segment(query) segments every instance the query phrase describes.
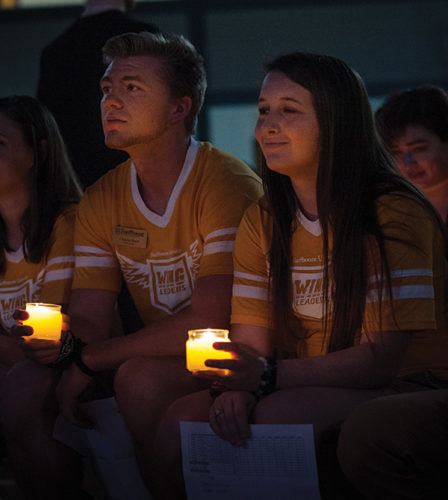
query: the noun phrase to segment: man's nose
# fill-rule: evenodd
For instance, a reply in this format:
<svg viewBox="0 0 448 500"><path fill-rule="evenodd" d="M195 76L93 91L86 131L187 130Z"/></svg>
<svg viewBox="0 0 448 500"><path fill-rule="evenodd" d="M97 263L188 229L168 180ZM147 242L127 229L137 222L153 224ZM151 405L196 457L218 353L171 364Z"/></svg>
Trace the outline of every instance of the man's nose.
<svg viewBox="0 0 448 500"><path fill-rule="evenodd" d="M404 166L407 167L411 166L417 163L416 160L414 153L410 151L406 152L403 155L402 161Z"/></svg>
<svg viewBox="0 0 448 500"><path fill-rule="evenodd" d="M106 110L107 109L116 109L121 107L122 106L122 102L118 95L112 91L107 94L104 95L102 99L102 103Z"/></svg>

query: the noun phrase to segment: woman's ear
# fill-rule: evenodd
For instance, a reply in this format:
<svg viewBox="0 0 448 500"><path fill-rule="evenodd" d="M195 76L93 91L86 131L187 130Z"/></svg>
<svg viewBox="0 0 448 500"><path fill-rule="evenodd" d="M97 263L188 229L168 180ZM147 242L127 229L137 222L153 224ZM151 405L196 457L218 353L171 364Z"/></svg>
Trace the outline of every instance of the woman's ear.
<svg viewBox="0 0 448 500"><path fill-rule="evenodd" d="M177 99L175 107L172 116L171 120L172 124L178 123L180 121L186 119L191 110L192 106L192 100L189 96L184 96L184 97Z"/></svg>

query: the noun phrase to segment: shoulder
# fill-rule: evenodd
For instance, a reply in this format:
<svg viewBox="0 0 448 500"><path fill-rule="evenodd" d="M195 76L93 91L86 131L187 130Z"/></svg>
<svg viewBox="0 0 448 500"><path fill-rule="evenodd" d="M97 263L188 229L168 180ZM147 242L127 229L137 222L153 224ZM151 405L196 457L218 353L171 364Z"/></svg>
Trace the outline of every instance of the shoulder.
<svg viewBox="0 0 448 500"><path fill-rule="evenodd" d="M252 203L246 210L239 228L239 233L246 233L262 235L270 235L272 226L272 218L267 207L267 203L264 195L261 199Z"/></svg>
<svg viewBox="0 0 448 500"><path fill-rule="evenodd" d="M70 204L65 207L61 212L57 218L54 227L54 231L62 232L73 229L75 223L77 207L77 204Z"/></svg>
<svg viewBox="0 0 448 500"><path fill-rule="evenodd" d="M380 223L384 223L394 221L404 222L419 219L430 220L435 221L434 215L429 206L425 204L423 200L420 199L415 195L411 193L399 192L393 192L380 196L376 201L376 207Z"/></svg>
<svg viewBox="0 0 448 500"><path fill-rule="evenodd" d="M240 178L253 182L261 186L261 180L257 174L244 162L231 154L215 147L206 141L200 144L196 159L196 163L202 166L213 179L217 178L230 179L234 180Z"/></svg>
<svg viewBox="0 0 448 500"><path fill-rule="evenodd" d="M87 198L91 200L103 196L115 196L115 190L120 189L124 189L125 185L130 182L130 176L131 162L129 159L107 172L102 176L99 179L86 189L82 201Z"/></svg>
<svg viewBox="0 0 448 500"><path fill-rule="evenodd" d="M384 235L387 239L403 241L423 248L438 240L442 245L443 237L442 227L438 221L436 212L430 205L411 193L400 193L394 192L378 198L376 204L377 208L378 220Z"/></svg>

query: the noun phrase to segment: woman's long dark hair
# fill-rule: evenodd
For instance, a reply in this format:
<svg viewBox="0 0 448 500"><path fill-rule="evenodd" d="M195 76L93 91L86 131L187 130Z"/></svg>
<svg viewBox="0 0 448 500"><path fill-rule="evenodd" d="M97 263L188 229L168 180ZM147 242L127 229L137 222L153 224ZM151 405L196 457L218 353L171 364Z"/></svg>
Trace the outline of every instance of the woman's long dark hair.
<svg viewBox="0 0 448 500"><path fill-rule="evenodd" d="M25 258L34 263L40 262L46 255L50 236L53 228L54 222L67 205L79 202L82 193L81 189L68 157L64 143L55 120L49 110L37 100L28 96L11 96L0 99L0 114L16 124L21 129L25 142L33 151L34 159L30 177L30 202L22 217L23 245ZM4 274L6 266L5 251L9 251L7 230L4 221L0 214L0 276Z"/></svg>
<svg viewBox="0 0 448 500"><path fill-rule="evenodd" d="M375 129L367 93L361 78L342 61L328 56L305 53L294 53L279 57L265 66L267 71L280 71L293 81L311 92L320 132L320 157L316 190L318 214L323 233L324 295L324 317L331 313L331 329L326 319L324 327L329 339L329 352L336 351L353 345L355 335L362 325L367 293L369 252L374 251L380 254L379 268L375 270L381 278L380 290L383 282L390 293L390 274L385 250L384 237L377 217L376 200L380 195L394 191L417 197L440 219L424 196L409 182L401 176L390 156L382 146ZM271 299L273 303L273 320L279 351L291 344L289 326L292 312L291 253L291 238L297 223L297 208L302 208L288 177L270 170L262 159L262 174L268 207L273 219L273 233L270 254ZM376 250L367 242L376 241ZM331 231L332 247L330 251L329 236Z"/></svg>

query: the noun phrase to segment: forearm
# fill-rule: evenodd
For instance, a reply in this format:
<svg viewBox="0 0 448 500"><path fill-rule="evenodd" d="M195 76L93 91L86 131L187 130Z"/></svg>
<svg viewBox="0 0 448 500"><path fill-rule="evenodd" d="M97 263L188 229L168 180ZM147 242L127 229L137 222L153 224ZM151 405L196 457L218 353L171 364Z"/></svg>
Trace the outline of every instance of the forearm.
<svg viewBox="0 0 448 500"><path fill-rule="evenodd" d="M125 361L134 357L145 356L185 356L185 345L188 330L200 328L228 328L229 324L232 275L202 277L198 282L193 295L190 306L176 314L145 326L143 329L130 335L113 338L102 342L93 342L83 351L83 361L90 367L95 370L114 369Z"/></svg>
<svg viewBox="0 0 448 500"><path fill-rule="evenodd" d="M129 335L112 338L104 341L91 343L83 350L83 361L94 370L103 370L116 368L125 361L134 357L147 356L185 356L185 347L189 329L213 327L214 328L228 328L228 318L217 319L205 311L195 311L191 307L174 315L149 325L136 332Z"/></svg>
<svg viewBox="0 0 448 500"><path fill-rule="evenodd" d="M399 338L389 346L366 343L322 356L300 359L282 360L278 362L277 373L277 389L302 386L326 386L354 388L376 388L388 385L396 374L405 351L409 340L404 332L398 333L394 332L390 335L403 336L401 343Z"/></svg>

